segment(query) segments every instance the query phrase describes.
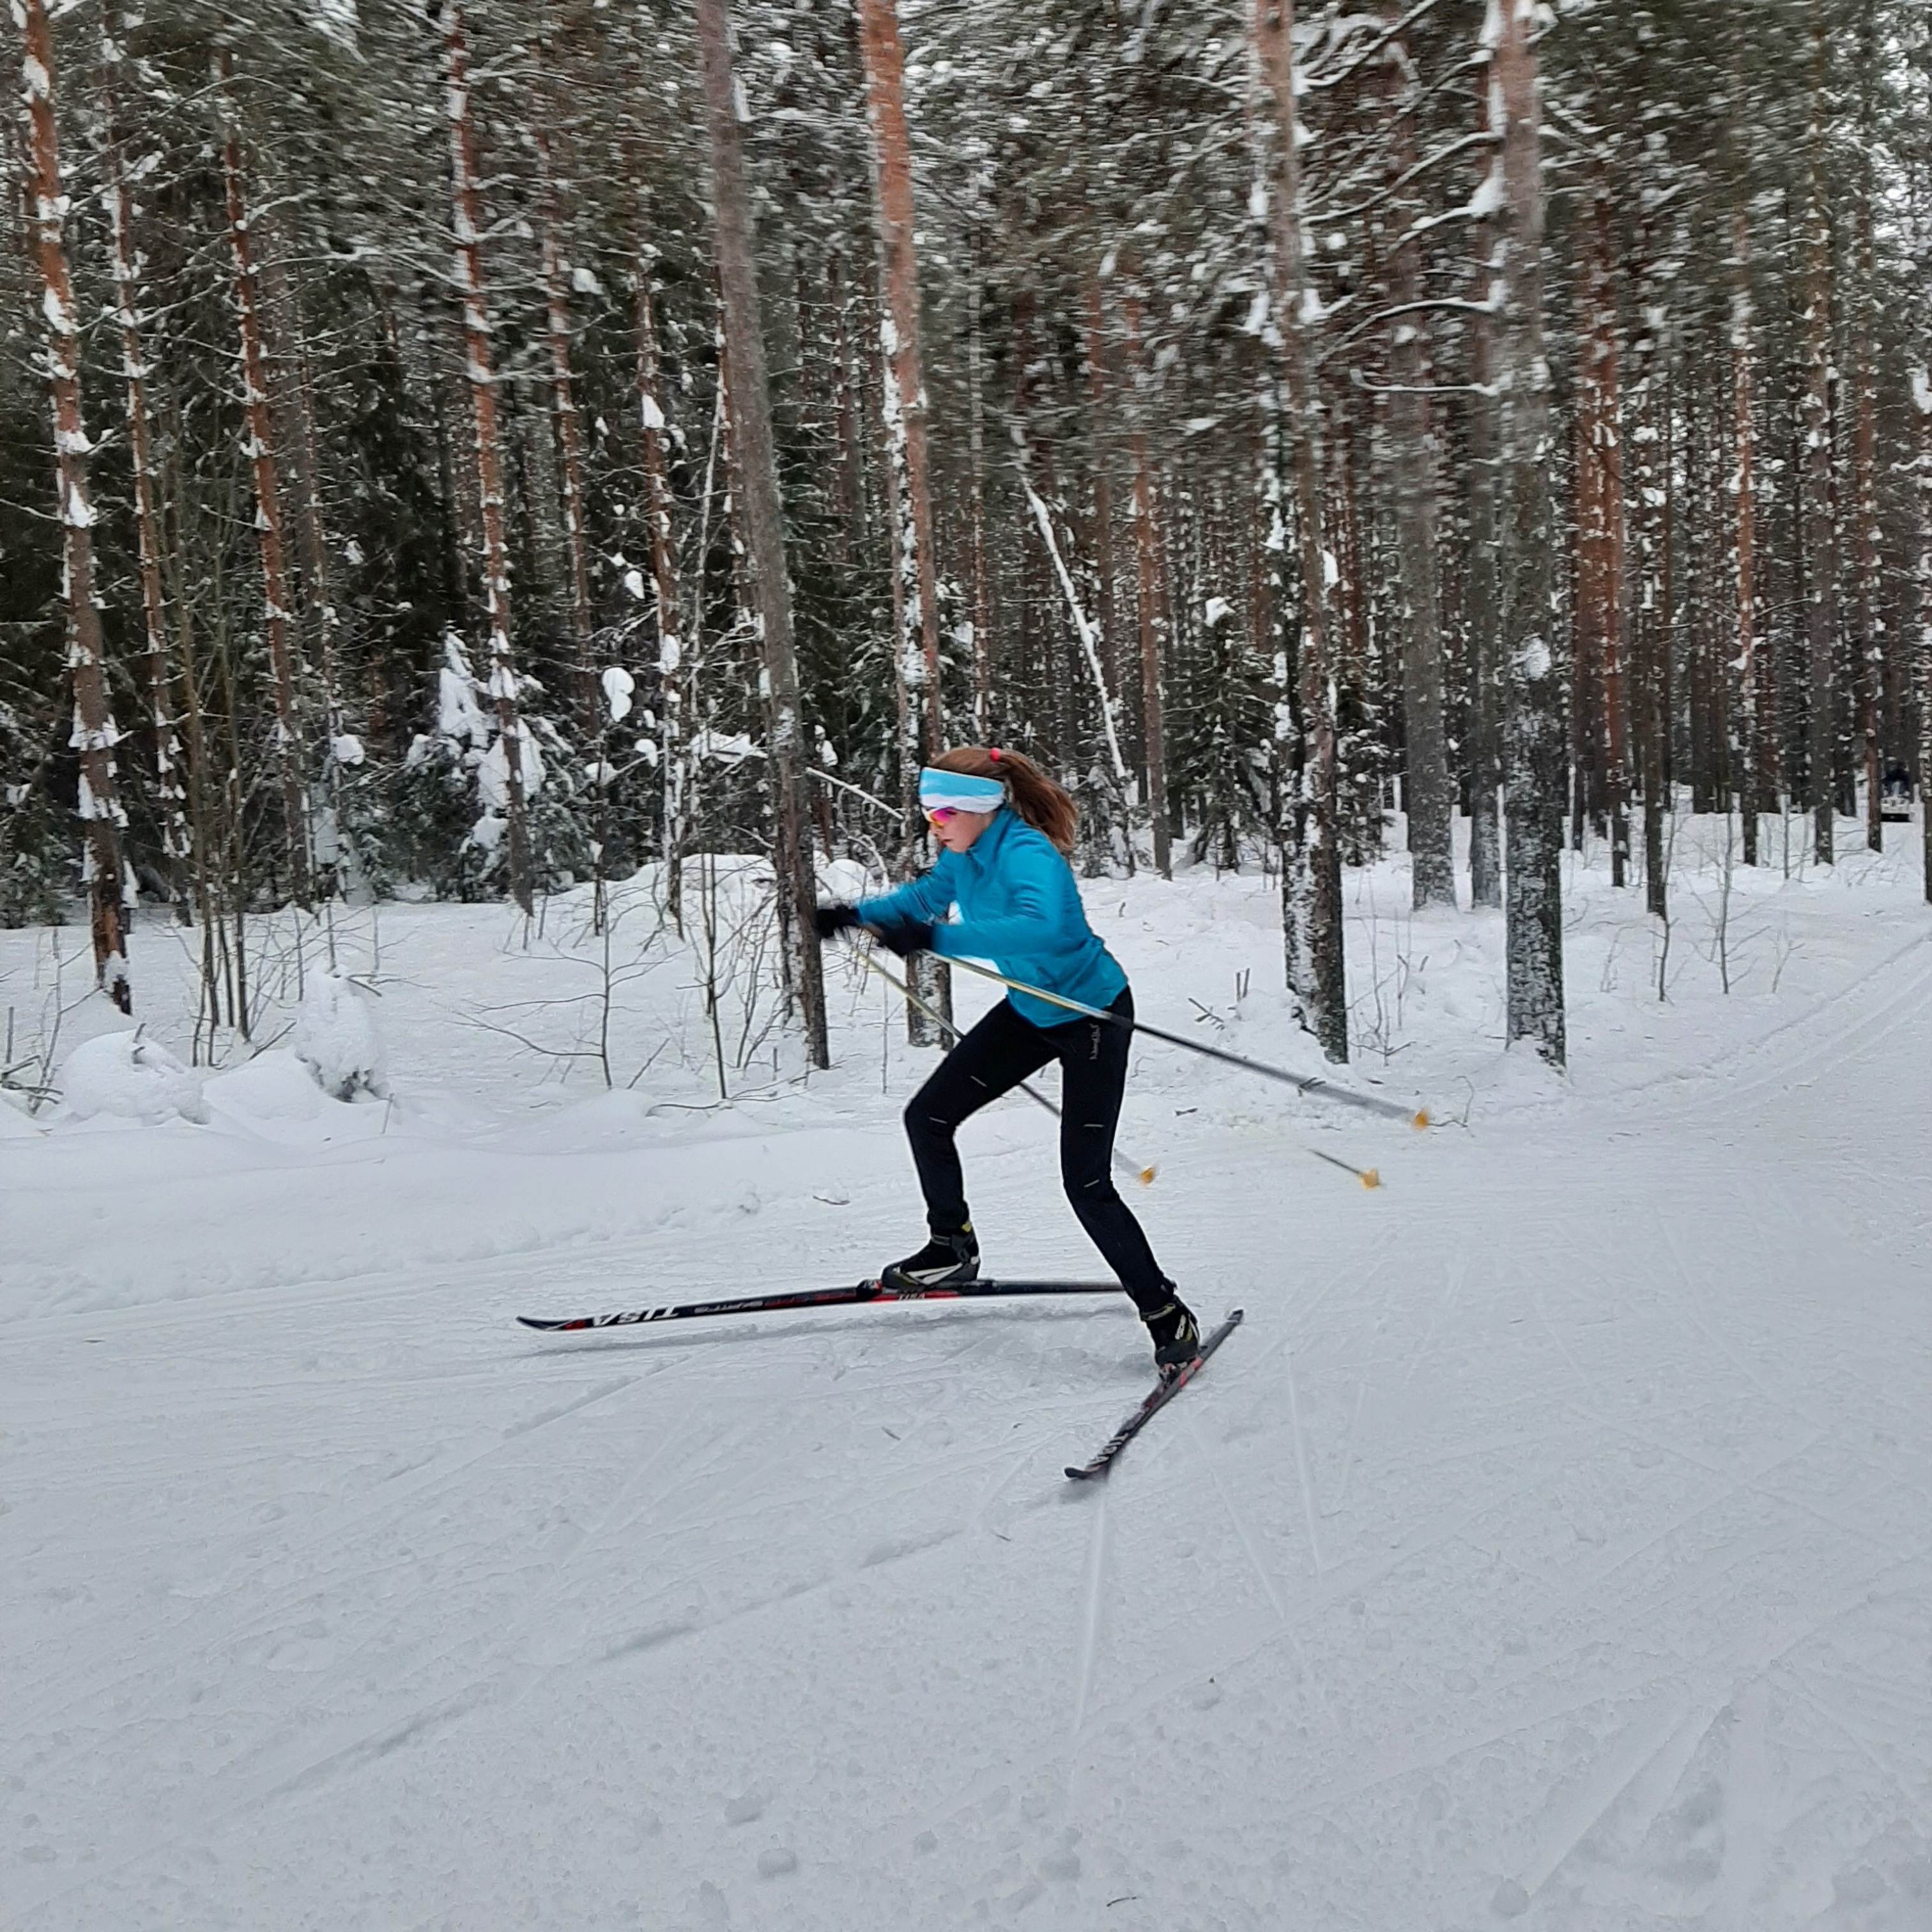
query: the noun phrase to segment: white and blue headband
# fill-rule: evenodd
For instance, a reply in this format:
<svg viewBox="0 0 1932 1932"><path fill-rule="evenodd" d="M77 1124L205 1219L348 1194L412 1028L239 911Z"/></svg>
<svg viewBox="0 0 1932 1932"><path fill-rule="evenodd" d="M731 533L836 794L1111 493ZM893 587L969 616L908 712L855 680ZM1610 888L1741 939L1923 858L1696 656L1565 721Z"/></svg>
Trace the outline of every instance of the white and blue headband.
<svg viewBox="0 0 1932 1932"><path fill-rule="evenodd" d="M971 813L992 813L1007 801L1007 788L1002 781L926 766L921 770L919 794L921 808L928 811L949 809Z"/></svg>

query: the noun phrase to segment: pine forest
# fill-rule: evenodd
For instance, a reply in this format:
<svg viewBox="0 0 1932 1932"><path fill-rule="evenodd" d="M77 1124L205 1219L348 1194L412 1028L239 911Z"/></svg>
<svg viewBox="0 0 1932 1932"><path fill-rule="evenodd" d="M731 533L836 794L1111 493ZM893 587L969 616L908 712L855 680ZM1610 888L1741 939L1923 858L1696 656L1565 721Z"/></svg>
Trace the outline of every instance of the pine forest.
<svg viewBox="0 0 1932 1932"><path fill-rule="evenodd" d="M1089 874L1201 865L1279 876L1287 990L1329 1059L1348 1055L1341 903L1346 872L1406 842L1415 905L1507 906L1510 1036L1563 1060L1562 854L1606 850L1615 884L1667 917L1668 847L1687 815L1726 815L1745 867L1880 846L1932 760L1932 16L1912 0L1334 6L775 0L446 0L439 6L10 2L22 110L8 130L0 497L0 922L88 921L100 983L138 1016L144 928L178 921L202 957L208 1024L244 1028L248 917L394 893L516 902L653 866L674 916L696 854L767 854L794 1020L822 1064L825 1021L808 900L815 854L904 876L922 861L911 788L922 757L959 742L1023 748L1076 793Z"/></svg>

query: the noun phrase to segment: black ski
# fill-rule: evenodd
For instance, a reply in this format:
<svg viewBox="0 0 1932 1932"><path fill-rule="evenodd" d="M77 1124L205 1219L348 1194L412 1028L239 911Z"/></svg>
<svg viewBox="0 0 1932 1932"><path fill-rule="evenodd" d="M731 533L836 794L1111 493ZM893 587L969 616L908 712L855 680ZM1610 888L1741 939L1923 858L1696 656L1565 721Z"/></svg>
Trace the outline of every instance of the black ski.
<svg viewBox="0 0 1932 1932"><path fill-rule="evenodd" d="M613 1314L562 1318L516 1317L523 1325L544 1332L575 1332L674 1320L870 1304L1068 1294L1118 1294L1124 1292L1118 1282L981 1280L948 1287L897 1288L874 1280L839 1288L784 1292L734 1299L674 1304Z"/></svg>
<svg viewBox="0 0 1932 1932"><path fill-rule="evenodd" d="M1086 1480L1104 1476L1125 1447L1162 1407L1179 1394L1204 1367L1208 1360L1244 1318L1244 1310L1237 1308L1204 1340L1198 1357L1172 1380L1157 1385L1093 1458L1084 1466L1068 1466L1064 1472L1071 1480Z"/></svg>

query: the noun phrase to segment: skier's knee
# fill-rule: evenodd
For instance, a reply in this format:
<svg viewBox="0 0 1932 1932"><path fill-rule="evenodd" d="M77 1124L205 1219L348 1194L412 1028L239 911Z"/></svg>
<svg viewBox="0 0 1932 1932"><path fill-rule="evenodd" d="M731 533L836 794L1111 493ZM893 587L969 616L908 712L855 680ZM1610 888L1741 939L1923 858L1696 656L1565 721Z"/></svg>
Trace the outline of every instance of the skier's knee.
<svg viewBox="0 0 1932 1932"><path fill-rule="evenodd" d="M950 1141L955 1131L955 1124L935 1111L931 1100L922 1093L915 1095L903 1111L902 1121L909 1138L915 1142L941 1142Z"/></svg>

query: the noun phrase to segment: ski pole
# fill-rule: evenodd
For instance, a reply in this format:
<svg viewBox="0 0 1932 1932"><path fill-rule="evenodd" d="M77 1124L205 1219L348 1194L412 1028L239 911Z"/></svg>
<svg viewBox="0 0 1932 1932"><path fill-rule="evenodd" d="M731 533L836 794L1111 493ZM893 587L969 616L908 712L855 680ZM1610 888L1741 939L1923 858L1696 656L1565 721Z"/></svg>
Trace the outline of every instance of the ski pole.
<svg viewBox="0 0 1932 1932"><path fill-rule="evenodd" d="M1008 977L989 968L962 958L946 955L948 962L1014 990L1088 1017L1137 1031L1216 1060L1292 1085L1305 1096L1316 1096L1388 1117L1406 1120L1419 1131L1432 1124L1426 1109L1412 1111L1402 1103L1352 1092L1316 1078L1304 1076L1165 1030Z"/></svg>
<svg viewBox="0 0 1932 1932"><path fill-rule="evenodd" d="M957 1042L964 1036L955 1025L914 992L909 985L882 968L869 946L861 950L861 957L876 974L905 997L909 1002ZM1159 1169L1154 1163L1142 1166L1116 1147L1112 1155L1115 1166L1144 1186L1151 1186ZM1057 1119L1062 1118L1060 1108L1028 1082L1021 1082L1019 1088Z"/></svg>

